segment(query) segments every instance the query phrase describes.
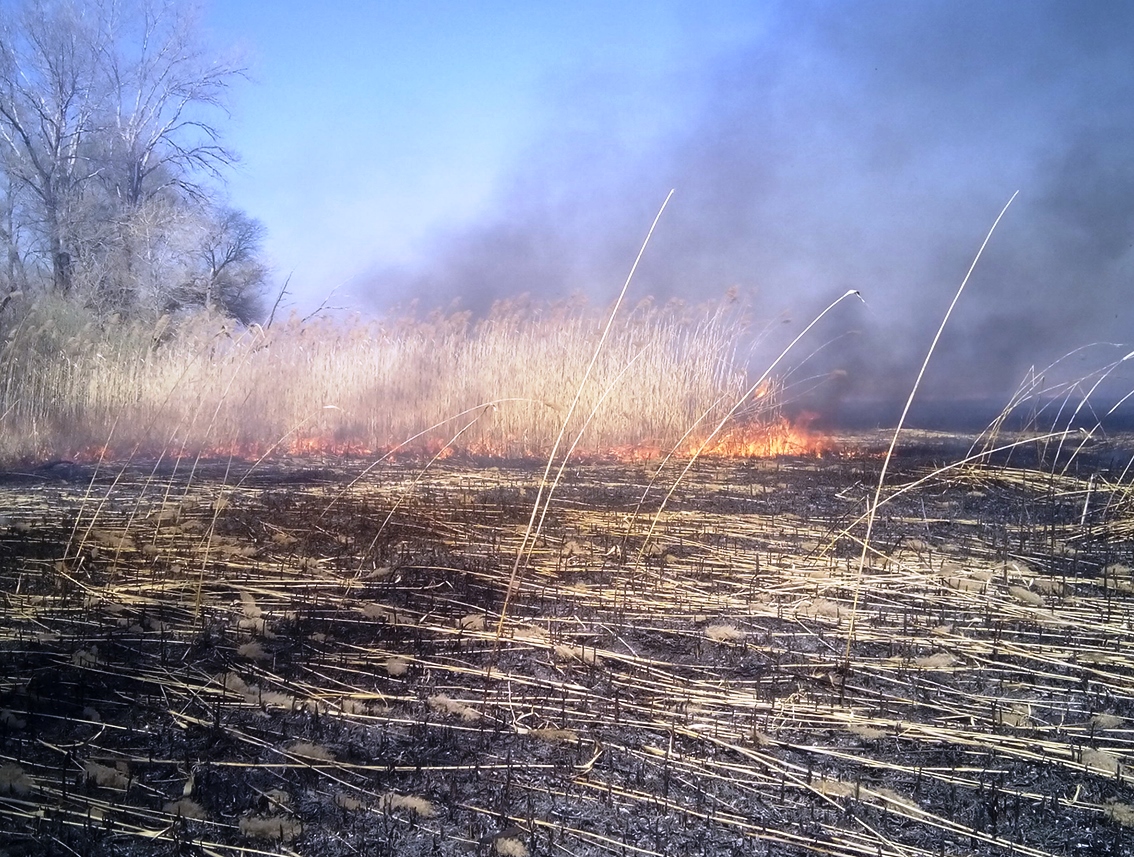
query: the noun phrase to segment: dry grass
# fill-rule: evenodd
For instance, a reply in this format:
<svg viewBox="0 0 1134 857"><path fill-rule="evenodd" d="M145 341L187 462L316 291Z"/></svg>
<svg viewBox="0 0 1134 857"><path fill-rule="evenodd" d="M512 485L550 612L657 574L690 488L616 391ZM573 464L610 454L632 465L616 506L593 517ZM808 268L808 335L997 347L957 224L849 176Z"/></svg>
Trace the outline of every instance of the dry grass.
<svg viewBox="0 0 1134 857"><path fill-rule="evenodd" d="M379 805L383 811L394 811L399 810L407 812L421 818L432 818L437 814L437 810L429 800L416 796L391 793L382 796Z"/></svg>
<svg viewBox="0 0 1134 857"><path fill-rule="evenodd" d="M153 321L92 320L85 308L46 298L0 328L0 461L90 455L108 445L117 456L238 452L252 457L265 452L381 452L413 438L412 451L439 450L460 432L456 450L505 457L543 455L549 450L600 335L604 314L580 303L547 307L524 302L499 305L488 318L476 322L463 313L383 321L293 319L270 328L238 328L225 319L207 315ZM734 351L751 335L742 313L729 304L691 308L675 304L659 308L647 302L617 320L580 402L574 431L590 418L582 449L597 452L641 447L648 455L676 441L702 412L723 413L743 388L745 377L734 361Z"/></svg>

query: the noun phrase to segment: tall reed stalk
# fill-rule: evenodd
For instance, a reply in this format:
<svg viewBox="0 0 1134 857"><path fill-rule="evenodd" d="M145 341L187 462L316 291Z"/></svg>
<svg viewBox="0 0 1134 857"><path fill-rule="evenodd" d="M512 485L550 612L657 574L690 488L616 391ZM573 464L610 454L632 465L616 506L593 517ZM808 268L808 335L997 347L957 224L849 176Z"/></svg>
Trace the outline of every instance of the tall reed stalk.
<svg viewBox="0 0 1134 857"><path fill-rule="evenodd" d="M495 401L497 408L462 436L456 451L504 457L545 457L562 429L573 435L588 420L578 454L670 446L707 409L726 407L748 384L734 356L750 334L743 311L726 302L694 307L645 301L609 323L605 310L578 302L544 305L522 300L501 304L480 321L460 312L380 320L330 319L241 328L215 314L151 321L96 320L68 302L45 298L0 329L0 461L99 455L115 425L110 454L236 454L254 459L271 448L283 453L382 453L433 425L408 451L433 454L449 440L452 415ZM599 403L613 384L618 391Z"/></svg>

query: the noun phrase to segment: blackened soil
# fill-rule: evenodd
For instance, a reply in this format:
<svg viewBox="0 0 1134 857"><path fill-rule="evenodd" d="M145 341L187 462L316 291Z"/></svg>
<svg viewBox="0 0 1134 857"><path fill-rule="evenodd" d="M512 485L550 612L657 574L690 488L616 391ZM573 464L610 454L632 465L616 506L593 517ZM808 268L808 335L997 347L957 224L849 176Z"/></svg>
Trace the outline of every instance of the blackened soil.
<svg viewBox="0 0 1134 857"><path fill-rule="evenodd" d="M938 445L895 458L864 549L869 506L882 464L875 448L844 458L698 464L659 508L676 475L642 466L592 465L570 469L543 515L536 467L381 467L282 461L247 472L224 463L186 472L129 467L111 472L59 465L0 478L0 853L7 855L294 854L1100 855L1134 855L1134 731L1134 520L1121 476L1100 459L1065 470L1043 460L992 460L955 468Z"/></svg>

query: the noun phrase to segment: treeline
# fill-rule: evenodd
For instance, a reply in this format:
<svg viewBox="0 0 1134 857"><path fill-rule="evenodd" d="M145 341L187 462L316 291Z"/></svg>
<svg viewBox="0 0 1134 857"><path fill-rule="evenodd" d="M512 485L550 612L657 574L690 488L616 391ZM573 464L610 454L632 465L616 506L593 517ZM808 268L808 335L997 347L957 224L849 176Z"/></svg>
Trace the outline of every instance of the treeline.
<svg viewBox="0 0 1134 857"><path fill-rule="evenodd" d="M268 273L261 259L262 225L224 202L221 178L236 157L223 143L221 132L229 90L243 75L238 59L221 57L206 43L193 9L176 0L4 0L0 5L0 252L0 306L11 310L47 294L80 304L97 316L158 316L203 306L248 322L259 314Z"/></svg>

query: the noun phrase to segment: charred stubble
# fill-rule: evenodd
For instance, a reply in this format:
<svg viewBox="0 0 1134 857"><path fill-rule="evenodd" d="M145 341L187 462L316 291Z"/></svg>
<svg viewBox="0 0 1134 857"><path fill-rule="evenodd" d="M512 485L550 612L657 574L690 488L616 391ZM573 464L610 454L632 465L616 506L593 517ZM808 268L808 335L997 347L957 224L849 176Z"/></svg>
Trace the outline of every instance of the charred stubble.
<svg viewBox="0 0 1134 857"><path fill-rule="evenodd" d="M1134 676L1128 654L1134 609L1134 544L1124 495L1101 467L1092 472L1097 503L1082 514L1087 475L1052 476L1036 466L975 466L951 470L879 509L848 670L841 663L859 544L851 522L862 514L877 461L867 449L856 457L700 463L681 484L645 545L648 518L627 526L650 472L636 465L583 465L568 473L514 593L500 644L492 634L538 477L531 468L434 465L421 480L406 466L381 466L344 491L363 464L278 461L244 475L226 465L201 467L193 477L132 468L93 483L8 478L0 488L10 514L0 541L5 618L0 713L0 841L14 854L239 853L243 847L308 854L400 853L749 854L1128 854L1134 800L1128 774ZM935 469L933 450L896 458L894 485L912 481Z"/></svg>

